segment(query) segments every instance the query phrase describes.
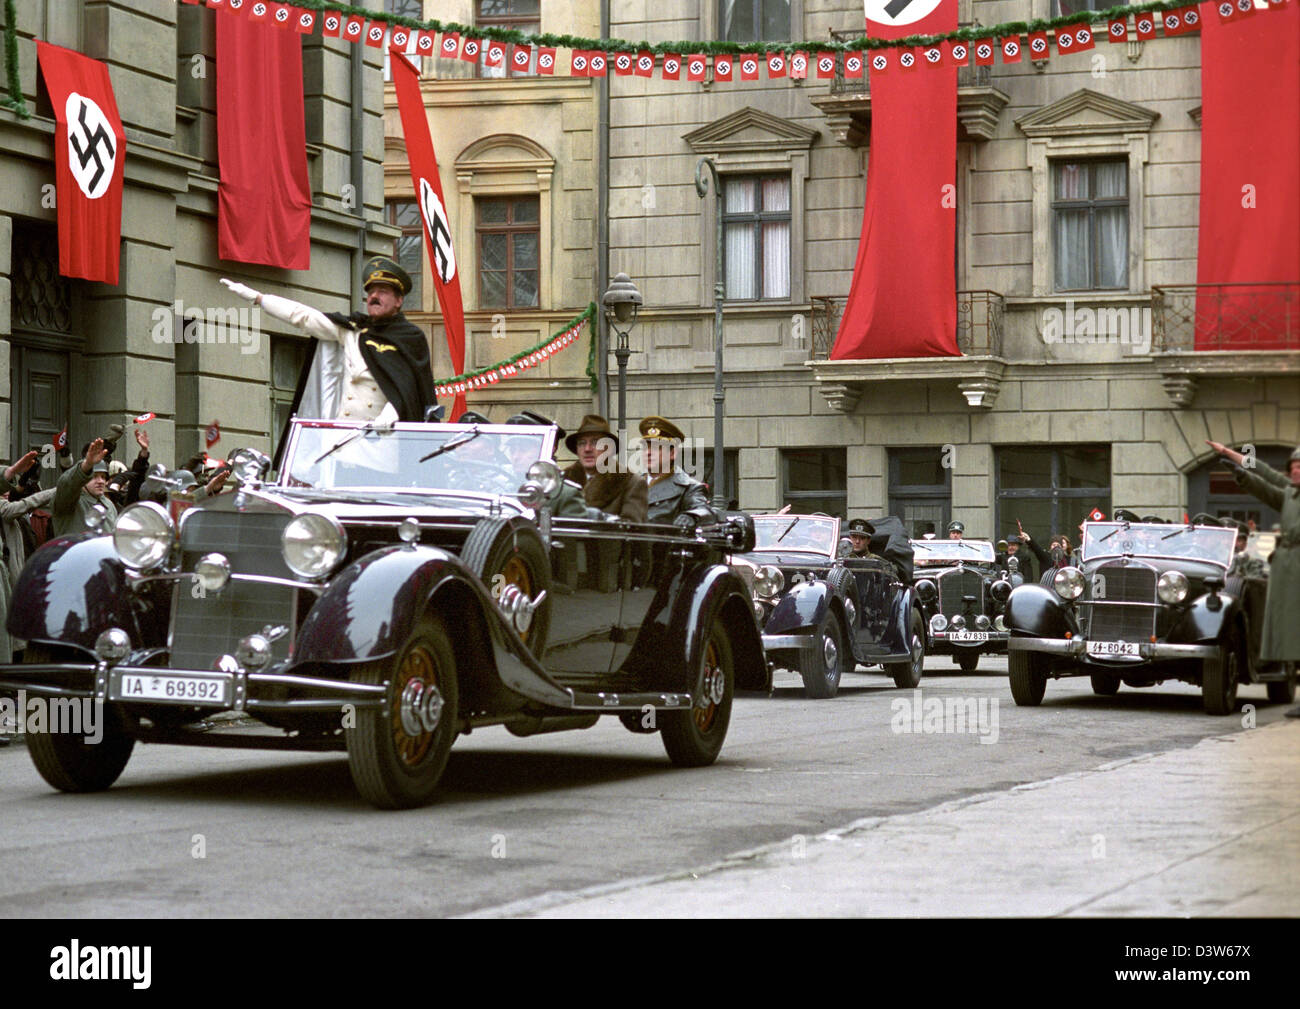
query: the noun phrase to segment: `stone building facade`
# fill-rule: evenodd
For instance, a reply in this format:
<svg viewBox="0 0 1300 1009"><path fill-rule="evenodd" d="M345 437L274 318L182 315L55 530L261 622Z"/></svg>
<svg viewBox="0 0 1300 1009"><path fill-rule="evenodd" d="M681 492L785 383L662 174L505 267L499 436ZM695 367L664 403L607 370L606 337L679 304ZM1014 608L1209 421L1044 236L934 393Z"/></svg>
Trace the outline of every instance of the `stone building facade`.
<svg viewBox="0 0 1300 1009"><path fill-rule="evenodd" d="M692 438L711 447L713 426L713 287L716 199L698 197L693 183L700 158L713 158L733 201L728 227L760 229L787 262L760 261L750 238L724 240L744 266L727 277L748 295L725 302L726 450L739 475L729 492L747 509L823 510L852 516L896 512L916 527L962 519L970 536L1006 535L1019 517L1036 535L1071 530L1089 509L1122 507L1170 518L1205 510L1272 520L1214 473L1206 438L1256 445L1262 459L1284 457L1300 439L1300 331L1262 335L1260 352L1192 352L1190 342L1196 275L1200 122L1199 35L1137 42L1131 39L1087 53L963 71L959 79L956 255L960 359L825 361L851 280L870 159L870 90L859 82L822 80L688 83L626 77L612 80L610 161L611 271L627 271L646 298L632 341L628 401L632 418L655 412L677 419ZM767 39L831 39L860 35L863 5L847 0L631 0L614 4L613 36L656 41L723 38L736 23L788 26ZM961 0L960 22L990 24L1060 13L1049 0ZM1090 277L1076 247L1057 243L1062 215L1081 209L1108 220ZM773 191L770 207L751 194L754 180ZM1108 333L1108 342L1091 341L1084 317ZM1298 304L1295 285L1276 294Z"/></svg>
<svg viewBox="0 0 1300 1009"><path fill-rule="evenodd" d="M215 419L223 432L213 455L247 444L269 451L285 417L304 354L302 335L265 315L254 316L217 281L223 275L330 311L360 304L359 273L365 255L392 252L395 231L383 224L383 52L314 34L304 40L303 71L312 210L310 271L290 271L218 260L214 10L167 0L17 0L18 70L30 119L0 109L0 447L8 458L50 441L66 422L74 452L86 441L146 410L159 414L149 426L154 458L170 464L204 448L203 431ZM107 63L126 137L120 278L117 286L61 278L57 271L54 118L38 69L35 38L76 50ZM165 315L201 310L204 326L189 328L196 342L185 342L184 319L160 326Z"/></svg>

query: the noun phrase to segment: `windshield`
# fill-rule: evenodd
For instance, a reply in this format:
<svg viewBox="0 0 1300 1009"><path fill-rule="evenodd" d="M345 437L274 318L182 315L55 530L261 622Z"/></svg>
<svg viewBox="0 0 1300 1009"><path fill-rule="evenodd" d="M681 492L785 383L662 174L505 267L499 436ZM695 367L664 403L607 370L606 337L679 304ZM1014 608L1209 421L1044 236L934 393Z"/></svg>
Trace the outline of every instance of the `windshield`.
<svg viewBox="0 0 1300 1009"><path fill-rule="evenodd" d="M471 491L514 495L530 465L542 458L549 459L554 427L520 425L400 424L390 433L371 432L361 423L306 421L296 425L277 480L280 486L291 488L339 489L344 488L386 488ZM438 452L454 440L461 444Z"/></svg>
<svg viewBox="0 0 1300 1009"><path fill-rule="evenodd" d="M1236 535L1236 529L1165 524L1133 524L1126 527L1123 523L1100 522L1084 524L1083 557L1085 561L1098 557L1123 555L1184 558L1218 564L1227 567L1232 561Z"/></svg>
<svg viewBox="0 0 1300 1009"><path fill-rule="evenodd" d="M915 564L958 561L994 563L995 559L993 544L986 540L911 540Z"/></svg>
<svg viewBox="0 0 1300 1009"><path fill-rule="evenodd" d="M824 516L801 516L788 514L755 517L756 551L796 551L820 553L831 557L837 544L838 519Z"/></svg>

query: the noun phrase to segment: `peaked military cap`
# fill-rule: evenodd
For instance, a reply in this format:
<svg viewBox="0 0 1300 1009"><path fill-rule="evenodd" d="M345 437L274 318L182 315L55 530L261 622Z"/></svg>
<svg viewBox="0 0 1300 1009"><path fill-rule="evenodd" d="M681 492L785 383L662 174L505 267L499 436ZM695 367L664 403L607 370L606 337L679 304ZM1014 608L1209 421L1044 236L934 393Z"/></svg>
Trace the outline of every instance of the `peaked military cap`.
<svg viewBox="0 0 1300 1009"><path fill-rule="evenodd" d="M857 534L870 536L874 531L872 525L864 519L856 518L849 522L847 531L849 535Z"/></svg>
<svg viewBox="0 0 1300 1009"><path fill-rule="evenodd" d="M947 527L947 532L951 533L954 531L959 532L964 534L964 525L961 521L953 520Z"/></svg>
<svg viewBox="0 0 1300 1009"><path fill-rule="evenodd" d="M409 275L400 265L390 258L381 256L376 256L367 261L362 271L363 289L368 289L372 284L383 283L394 287L404 296L410 293L412 286L412 281Z"/></svg>
<svg viewBox="0 0 1300 1009"><path fill-rule="evenodd" d="M681 429L667 419L657 416L647 416L640 422L639 429L641 435L648 439L665 439L683 441L685 436Z"/></svg>

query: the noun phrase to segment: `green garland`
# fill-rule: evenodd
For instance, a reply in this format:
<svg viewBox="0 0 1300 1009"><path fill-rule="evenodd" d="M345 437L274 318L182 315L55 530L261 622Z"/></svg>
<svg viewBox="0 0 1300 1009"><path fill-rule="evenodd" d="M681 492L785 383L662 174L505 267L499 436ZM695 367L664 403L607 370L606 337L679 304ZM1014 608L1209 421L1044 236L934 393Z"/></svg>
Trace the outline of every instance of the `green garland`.
<svg viewBox="0 0 1300 1009"><path fill-rule="evenodd" d="M493 365L460 374L434 383L438 388L444 390L457 383L470 382L491 372L512 366L527 357L536 354L553 341L561 337L567 332L575 329L583 323L595 319L596 305L592 301L582 313L572 319L560 330L535 345ZM592 353L589 354L587 375L593 376ZM454 395L445 391L440 395ZM594 348L594 333L591 341Z"/></svg>
<svg viewBox="0 0 1300 1009"><path fill-rule="evenodd" d="M365 17L390 25L394 24L437 32L452 32L511 43L565 48L634 53L640 51L681 54L710 53L788 53L796 51L853 51L900 46L923 46L946 40L960 39L966 41L1023 34L1076 24L1100 22L1139 13L1170 10L1196 5L1197 0L1161 0L1094 11L1083 11L1053 18L1011 22L987 26L974 26L936 35L920 35L888 39L861 37L845 42L825 40L771 43L677 41L652 44L646 41L634 42L616 39L598 39L549 33L533 34L510 29L417 19L374 11L363 7L326 0L295 0L299 7Z"/></svg>
<svg viewBox="0 0 1300 1009"><path fill-rule="evenodd" d="M23 97L19 71L15 0L4 0L5 23L4 30L4 50L9 97L0 101L0 106L11 109L22 119L31 119L31 113Z"/></svg>

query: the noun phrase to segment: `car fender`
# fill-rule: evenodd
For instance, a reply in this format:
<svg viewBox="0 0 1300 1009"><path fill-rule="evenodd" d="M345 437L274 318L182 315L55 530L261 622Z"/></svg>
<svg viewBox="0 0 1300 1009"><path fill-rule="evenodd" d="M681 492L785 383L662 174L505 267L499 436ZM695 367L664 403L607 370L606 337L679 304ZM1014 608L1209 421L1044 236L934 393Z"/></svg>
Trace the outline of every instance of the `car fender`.
<svg viewBox="0 0 1300 1009"><path fill-rule="evenodd" d="M294 664L327 666L388 659L402 647L425 612L431 610L447 614L457 634L458 666L487 690L492 680L525 697L551 705L568 706L572 694L556 684L506 622L487 589L450 551L430 546L392 546L366 555L337 574L302 624L295 643Z"/></svg>
<svg viewBox="0 0 1300 1009"><path fill-rule="evenodd" d="M1241 604L1239 599L1226 593L1219 593L1222 604L1216 611L1207 606L1208 595L1197 597L1187 608L1166 639L1171 643L1213 643L1219 640L1225 628L1241 618Z"/></svg>
<svg viewBox="0 0 1300 1009"><path fill-rule="evenodd" d="M764 633L786 635L817 627L825 617L830 605L832 591L826 581L803 581L791 587L778 601L764 626Z"/></svg>
<svg viewBox="0 0 1300 1009"><path fill-rule="evenodd" d="M1078 633L1078 624L1073 614L1067 611L1065 606L1055 592L1036 584L1026 583L1015 588L1007 599L1004 621L1010 633L1034 637L1062 638L1067 632Z"/></svg>
<svg viewBox="0 0 1300 1009"><path fill-rule="evenodd" d="M881 643L891 654L910 653L909 638L911 612L915 609L922 613L923 636L927 650L930 646L928 622L925 617L923 608L915 597L913 587L907 584L901 591L895 593L890 605L890 611L884 639Z"/></svg>
<svg viewBox="0 0 1300 1009"><path fill-rule="evenodd" d="M165 645L171 583L146 583L135 590L129 585L127 569L117 554L110 536L85 533L53 538L30 556L16 583L6 625L9 634L27 641L74 647L92 654L95 640L102 631L114 626L126 631L134 645L148 647ZM134 596L145 596L152 605L132 606Z"/></svg>
<svg viewBox="0 0 1300 1009"><path fill-rule="evenodd" d="M695 687L688 677L698 666L707 630L714 615L720 613L731 636L737 689L771 691L771 676L753 612L751 595L744 581L726 565L716 564L701 568L679 570L660 591L644 619L635 642L620 671L631 676L642 678L655 689L689 692Z"/></svg>

